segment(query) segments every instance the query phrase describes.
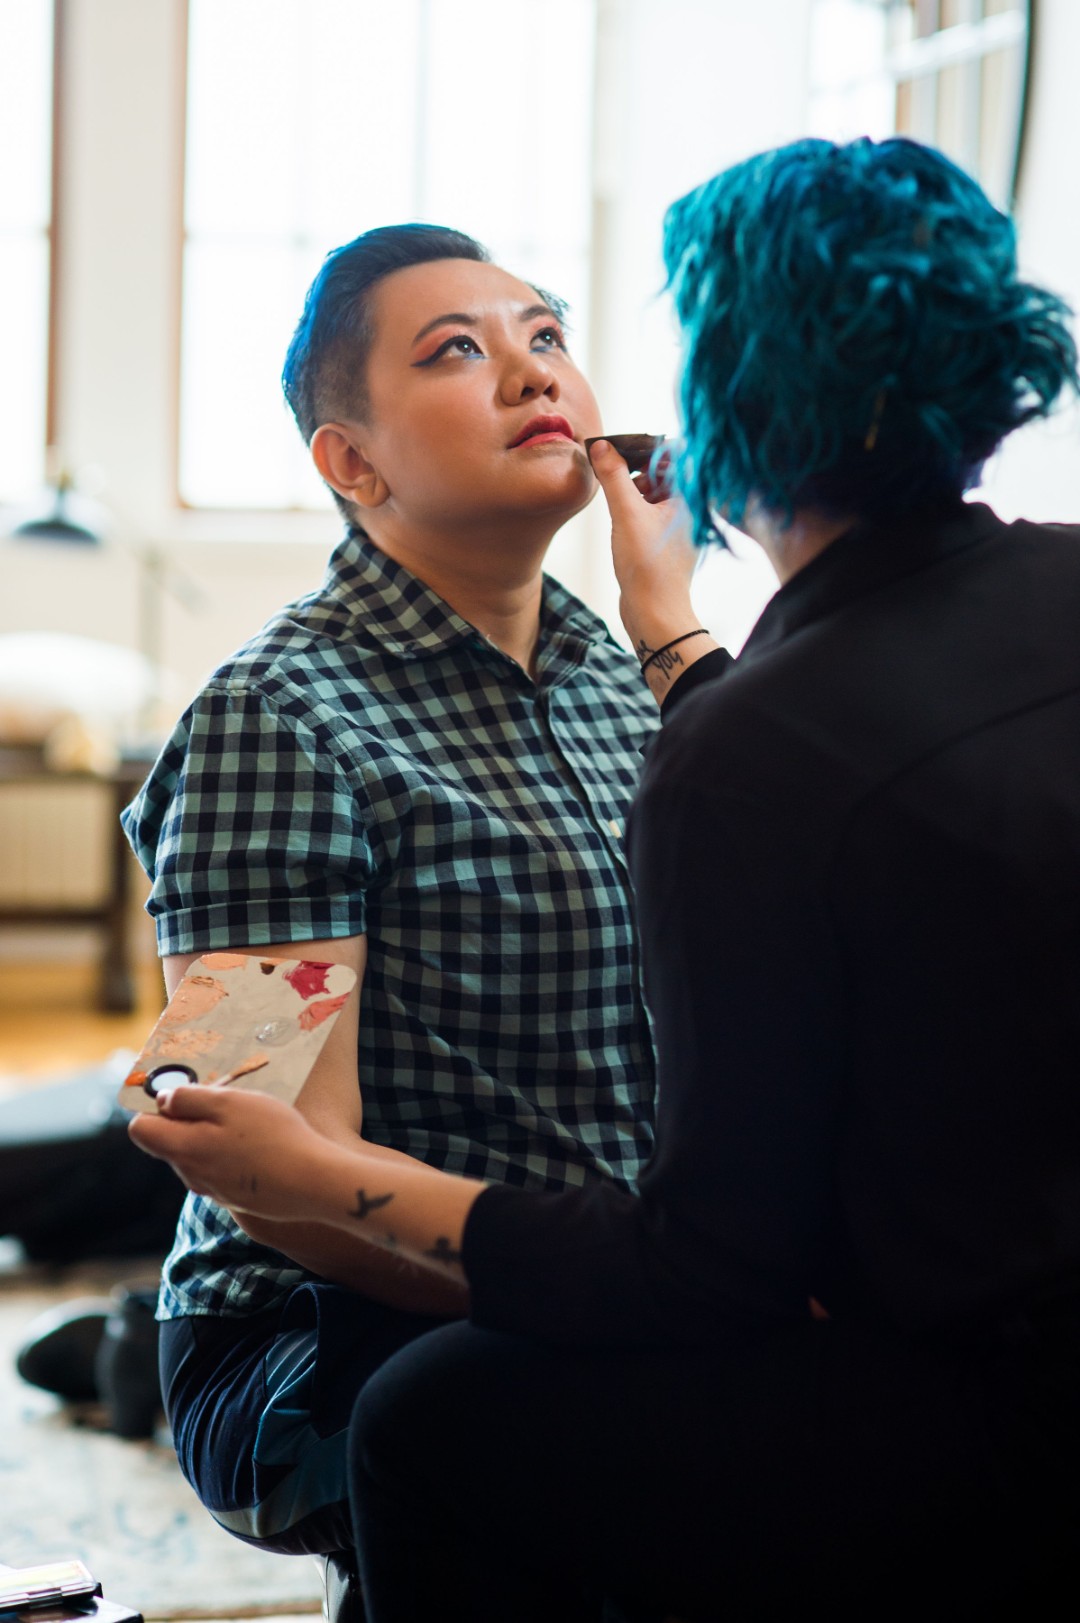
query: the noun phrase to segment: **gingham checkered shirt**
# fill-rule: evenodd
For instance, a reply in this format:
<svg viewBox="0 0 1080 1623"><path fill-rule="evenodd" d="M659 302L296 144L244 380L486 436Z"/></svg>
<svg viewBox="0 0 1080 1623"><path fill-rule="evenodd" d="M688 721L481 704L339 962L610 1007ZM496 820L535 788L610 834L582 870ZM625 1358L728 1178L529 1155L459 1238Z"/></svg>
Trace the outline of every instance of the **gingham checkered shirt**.
<svg viewBox="0 0 1080 1623"><path fill-rule="evenodd" d="M153 884L149 903L162 955L366 933L368 958L361 1003L359 1066L366 1137L455 1172L539 1189L581 1184L596 1175L631 1185L652 1146L653 1053L641 992L622 828L657 713L633 658L615 645L601 622L553 580L545 579L536 683L422 583L352 531L334 553L323 589L287 607L213 677L181 720L123 823ZM165 1271L160 1315L242 1314L270 1306L307 1275L279 1254L255 1244L213 1202L189 1195Z"/></svg>

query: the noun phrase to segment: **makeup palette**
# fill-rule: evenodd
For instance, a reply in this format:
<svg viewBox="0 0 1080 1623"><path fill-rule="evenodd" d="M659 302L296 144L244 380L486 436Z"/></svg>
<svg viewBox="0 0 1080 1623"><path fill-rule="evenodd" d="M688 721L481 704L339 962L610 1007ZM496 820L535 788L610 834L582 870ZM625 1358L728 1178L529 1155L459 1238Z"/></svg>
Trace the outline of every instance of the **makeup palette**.
<svg viewBox="0 0 1080 1623"><path fill-rule="evenodd" d="M266 1093L290 1103L295 1100L343 1006L356 984L356 973L347 965L216 951L194 961L180 981L121 1088L117 1100L128 1111L157 1111L156 1094L174 1086L219 1084Z"/></svg>

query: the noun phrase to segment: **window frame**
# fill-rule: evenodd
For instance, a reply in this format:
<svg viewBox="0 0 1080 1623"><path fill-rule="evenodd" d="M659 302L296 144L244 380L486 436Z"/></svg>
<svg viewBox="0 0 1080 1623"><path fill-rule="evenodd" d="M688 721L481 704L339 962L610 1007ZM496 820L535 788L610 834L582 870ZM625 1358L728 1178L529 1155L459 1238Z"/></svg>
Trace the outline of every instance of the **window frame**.
<svg viewBox="0 0 1080 1623"><path fill-rule="evenodd" d="M888 81L892 100L892 131L931 145L938 145L937 95L944 70L984 61L996 52L1023 43L1023 51L1011 144L1006 163L1003 189L992 199L1007 213L1015 207L1031 98L1031 84L1037 11L1036 0L1009 0L1009 10L976 18L941 24L941 0L927 0L935 7L937 19L930 33L893 45L886 44L877 73L859 75L837 88L809 82L809 102L833 89L850 90L879 78ZM922 98L933 103L934 128L898 129L898 104L902 87L910 87L918 99L920 85L933 94ZM873 6L884 15L917 9L920 0L862 0L863 5ZM957 158L989 191L991 183L981 163Z"/></svg>

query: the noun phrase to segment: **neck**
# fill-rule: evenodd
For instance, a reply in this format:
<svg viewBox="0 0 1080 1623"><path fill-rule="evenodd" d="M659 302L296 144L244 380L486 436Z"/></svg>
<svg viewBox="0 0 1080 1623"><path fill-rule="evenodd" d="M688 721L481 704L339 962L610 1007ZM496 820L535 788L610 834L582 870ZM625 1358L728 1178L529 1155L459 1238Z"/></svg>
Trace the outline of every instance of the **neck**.
<svg viewBox="0 0 1080 1623"><path fill-rule="evenodd" d="M363 527L377 546L440 596L453 609L531 675L535 676L539 637L543 562L555 530L548 524L524 535L518 526L487 535L471 529L467 537L412 525L407 529L377 519Z"/></svg>
<svg viewBox="0 0 1080 1623"><path fill-rule="evenodd" d="M855 514L837 518L809 509L796 509L790 524L784 524L782 518L751 502L747 510L745 528L766 554L782 586L856 523Z"/></svg>

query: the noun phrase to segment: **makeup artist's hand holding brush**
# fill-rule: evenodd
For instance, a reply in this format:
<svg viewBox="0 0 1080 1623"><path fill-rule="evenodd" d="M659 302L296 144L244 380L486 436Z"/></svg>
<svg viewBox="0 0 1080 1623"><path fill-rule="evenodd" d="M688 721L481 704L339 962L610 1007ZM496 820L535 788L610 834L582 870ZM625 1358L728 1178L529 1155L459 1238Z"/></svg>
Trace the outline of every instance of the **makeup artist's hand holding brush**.
<svg viewBox="0 0 1080 1623"><path fill-rule="evenodd" d="M620 591L620 616L640 661L651 690L660 703L686 666L720 645L700 624L691 601L690 585L699 554L691 542L685 509L677 495L663 496L656 483L643 474L644 487L634 479L627 462L611 442L599 439L590 446L590 459L611 515L613 560Z"/></svg>

